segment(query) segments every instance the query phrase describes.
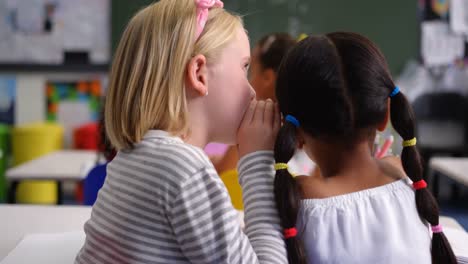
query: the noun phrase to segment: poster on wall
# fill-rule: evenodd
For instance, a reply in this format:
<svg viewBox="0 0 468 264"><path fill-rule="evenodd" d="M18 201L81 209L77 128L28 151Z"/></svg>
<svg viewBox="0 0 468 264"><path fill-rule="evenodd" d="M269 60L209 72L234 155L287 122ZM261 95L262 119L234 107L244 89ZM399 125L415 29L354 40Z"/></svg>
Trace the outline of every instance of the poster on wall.
<svg viewBox="0 0 468 264"><path fill-rule="evenodd" d="M14 124L15 101L16 89L16 78L13 76L0 76L0 123L10 125Z"/></svg>
<svg viewBox="0 0 468 264"><path fill-rule="evenodd" d="M454 34L451 31L448 23L439 21L424 21L421 26L421 53L425 65L431 67L449 65L458 59L462 59L465 53L465 38L461 35Z"/></svg>
<svg viewBox="0 0 468 264"><path fill-rule="evenodd" d="M110 0L30 0L26 1L10 0L0 0L0 64L44 64L48 65L63 64L70 59L87 64L104 64L109 62L110 54Z"/></svg>
<svg viewBox="0 0 468 264"><path fill-rule="evenodd" d="M91 81L65 82L55 82L49 81L46 86L46 101L47 108L46 113L47 121L56 122L64 127L64 138L65 146L68 147L73 146L73 132L78 128L91 122L97 122L100 116L101 108L102 85L100 80L93 80Z"/></svg>
<svg viewBox="0 0 468 264"><path fill-rule="evenodd" d="M447 17L449 12L449 0L431 0L431 7L433 12L439 16L443 18Z"/></svg>
<svg viewBox="0 0 468 264"><path fill-rule="evenodd" d="M462 34L466 36L468 36L468 2L465 0L451 0L451 12L450 19L451 27L454 32L458 34Z"/></svg>
<svg viewBox="0 0 468 264"><path fill-rule="evenodd" d="M445 74L446 66L454 65L458 67L466 67L466 59L468 55L468 18L468 1L464 0L419 0L419 4L421 32L420 37L420 53L424 66L431 69L431 75L440 75Z"/></svg>

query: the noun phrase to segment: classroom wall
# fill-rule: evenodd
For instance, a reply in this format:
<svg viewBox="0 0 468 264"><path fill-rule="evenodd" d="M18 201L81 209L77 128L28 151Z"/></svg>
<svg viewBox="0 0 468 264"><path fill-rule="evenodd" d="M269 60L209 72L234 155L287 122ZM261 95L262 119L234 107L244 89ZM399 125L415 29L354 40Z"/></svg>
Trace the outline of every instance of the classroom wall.
<svg viewBox="0 0 468 264"><path fill-rule="evenodd" d="M43 74L18 74L16 77L16 87L15 110L15 124L18 125L41 121L45 120L46 111L45 87L46 79Z"/></svg>
<svg viewBox="0 0 468 264"><path fill-rule="evenodd" d="M46 114L47 102L45 90L47 81L62 82L70 82L84 80L101 80L103 87L107 86L107 78L105 74L101 73L65 73L43 72L34 73L32 72L22 72L14 75L16 79L15 115L15 125L27 124L33 122L40 122L46 120Z"/></svg>
<svg viewBox="0 0 468 264"><path fill-rule="evenodd" d="M394 75L398 74L408 59L417 58L418 50L419 28L418 24L417 1L405 0L394 0L390 1L374 0L347 1L343 0L328 0L324 1L312 0L224 0L226 8L243 15L252 43L256 42L262 35L275 31L286 31L296 35L303 32L315 34L339 30L355 31L365 34L379 45L387 57L392 71ZM81 78L83 74L69 73L38 72L34 73L21 72L17 74L17 89L15 113L15 124L22 124L46 119L45 113L46 103L44 96L45 82L50 79L57 79ZM133 14L143 7L155 1L153 0L112 0L112 45L114 49L126 24Z"/></svg>
<svg viewBox="0 0 468 264"><path fill-rule="evenodd" d="M390 1L378 0L361 0L357 1L335 0L224 0L226 8L243 15L252 43L256 42L262 35L275 31L286 31L295 35L303 32L311 34L319 34L334 31L354 31L364 34L377 43L387 57L391 69L394 75L399 74L407 60L418 57L419 29L417 0L394 0ZM118 41L122 31L130 17L140 8L153 2L153 0L112 0L112 41L114 49Z"/></svg>

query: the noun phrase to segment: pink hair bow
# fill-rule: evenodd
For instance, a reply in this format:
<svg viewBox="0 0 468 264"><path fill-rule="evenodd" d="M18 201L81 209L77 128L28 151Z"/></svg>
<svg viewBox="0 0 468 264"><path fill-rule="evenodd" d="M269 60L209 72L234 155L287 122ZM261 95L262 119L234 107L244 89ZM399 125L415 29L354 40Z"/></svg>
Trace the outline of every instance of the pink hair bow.
<svg viewBox="0 0 468 264"><path fill-rule="evenodd" d="M203 31L203 30L208 19L208 12L210 8L216 7L223 8L224 4L221 0L195 0L195 2L197 9L196 11L197 15L197 23L196 40L198 39Z"/></svg>

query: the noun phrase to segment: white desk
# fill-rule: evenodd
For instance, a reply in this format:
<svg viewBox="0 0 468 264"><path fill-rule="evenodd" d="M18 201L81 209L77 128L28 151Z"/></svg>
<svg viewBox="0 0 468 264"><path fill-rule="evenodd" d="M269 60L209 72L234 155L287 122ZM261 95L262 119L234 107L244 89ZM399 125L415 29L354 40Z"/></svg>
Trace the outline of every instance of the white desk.
<svg viewBox="0 0 468 264"><path fill-rule="evenodd" d="M454 229L461 230L466 232L466 231L455 219L448 217L440 216L440 220L439 218L440 224L444 227L449 227Z"/></svg>
<svg viewBox="0 0 468 264"><path fill-rule="evenodd" d="M0 261L8 255L22 239L26 235L45 233L49 234L52 233L58 233L82 231L84 223L90 218L91 211L91 207L75 206L34 206L12 205L0 205L0 215L2 216L0 222L0 232L1 236L0 243ZM441 224L445 227L450 227L459 230L464 230L455 220L447 217L441 217ZM243 211L239 215L239 220L243 223Z"/></svg>
<svg viewBox="0 0 468 264"><path fill-rule="evenodd" d="M69 180L78 181L83 179L87 175L83 175L82 171L85 164L97 161L97 155L96 151L76 150L61 150L40 157L10 169L6 171L6 178L11 181L16 180L16 181L23 180L51 180L64 181Z"/></svg>
<svg viewBox="0 0 468 264"><path fill-rule="evenodd" d="M97 151L79 150L60 150L40 157L12 168L6 171L6 179L11 182L8 198L9 203L15 203L15 193L17 185L21 180L53 180L59 183L58 187L59 187L58 193L59 195L58 202L61 203L62 197L62 187L61 183L65 181L81 181L86 177L87 173L96 163L98 156Z"/></svg>
<svg viewBox="0 0 468 264"><path fill-rule="evenodd" d="M43 233L59 233L83 230L84 223L90 218L91 212L91 207L79 206L34 206L12 205L0 205L0 261L19 243L26 234Z"/></svg>
<svg viewBox="0 0 468 264"><path fill-rule="evenodd" d="M468 187L468 158L464 158L442 157L435 157L430 159L429 165L431 169L441 173L454 180Z"/></svg>

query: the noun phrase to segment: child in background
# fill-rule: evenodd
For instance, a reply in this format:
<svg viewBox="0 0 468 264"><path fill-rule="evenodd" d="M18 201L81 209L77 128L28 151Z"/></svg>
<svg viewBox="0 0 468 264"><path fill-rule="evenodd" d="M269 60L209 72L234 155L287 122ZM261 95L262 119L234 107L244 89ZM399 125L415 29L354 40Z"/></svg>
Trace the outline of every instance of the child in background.
<svg viewBox="0 0 468 264"><path fill-rule="evenodd" d="M456 264L455 257L439 223L439 209L423 178L421 160L416 146L414 114L410 105L405 97L394 84L383 55L371 41L359 34L338 32L320 36L309 37L297 44L286 57L279 70L276 94L281 112L287 119L279 132L275 147L276 172L275 185L275 195L284 232L290 263L417 263ZM380 159L373 158L371 151L377 129L384 130L390 117L393 126L404 140L401 161L395 157ZM320 170L321 177L294 177L289 173L287 163L291 158L297 145L302 145L309 157L316 162ZM428 227L432 228L432 243Z"/></svg>
<svg viewBox="0 0 468 264"><path fill-rule="evenodd" d="M272 150L277 131L280 126L280 116L273 101L256 101L247 77L250 58L250 46L241 18L224 10L220 0L161 0L139 11L130 21L115 53L105 105L105 130L113 146L118 150L118 155L107 165L107 177L93 208L91 219L85 224L86 242L76 258L76 263L287 263L285 247L273 194L274 162ZM242 186L245 209L245 234L241 229L237 211L232 206L226 189L202 148L210 141L239 145L239 181Z"/></svg>
<svg viewBox="0 0 468 264"><path fill-rule="evenodd" d="M249 78L250 82L255 90L257 99L261 100L272 99L276 102L275 91L277 72L282 59L292 47L296 44L296 40L292 36L287 33L273 33L264 36L259 40L253 50ZM236 147L234 146L228 148L224 154L220 156L216 156L212 158L214 164L217 170L220 174L229 170L234 170L239 159Z"/></svg>
<svg viewBox="0 0 468 264"><path fill-rule="evenodd" d="M275 90L278 69L282 60L289 50L296 44L296 40L292 36L287 33L272 33L261 38L253 50L249 80L256 92L257 99L265 100L269 98L276 101Z"/></svg>

